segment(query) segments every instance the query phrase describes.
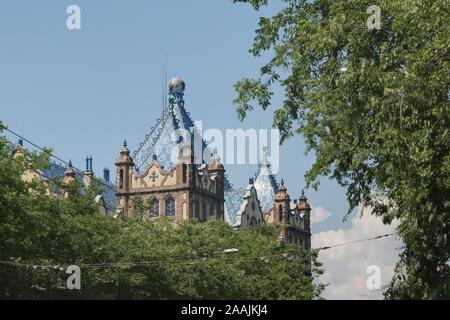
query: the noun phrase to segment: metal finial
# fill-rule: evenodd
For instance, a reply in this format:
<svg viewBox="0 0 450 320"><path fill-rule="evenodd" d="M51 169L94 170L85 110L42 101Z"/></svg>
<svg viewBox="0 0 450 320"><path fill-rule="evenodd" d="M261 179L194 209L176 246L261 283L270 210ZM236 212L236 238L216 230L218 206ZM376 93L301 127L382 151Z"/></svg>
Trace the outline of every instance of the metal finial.
<svg viewBox="0 0 450 320"><path fill-rule="evenodd" d="M127 143L126 138L123 143L123 147L127 148L125 147L127 147Z"/></svg>
<svg viewBox="0 0 450 320"><path fill-rule="evenodd" d="M254 183L254 179L253 178L249 178L249 185L253 185Z"/></svg>
<svg viewBox="0 0 450 320"><path fill-rule="evenodd" d="M73 161L69 160L68 167L71 168L72 168L72 162Z"/></svg>
<svg viewBox="0 0 450 320"><path fill-rule="evenodd" d="M18 141L19 146L23 147L23 141L24 140L20 139Z"/></svg>
<svg viewBox="0 0 450 320"><path fill-rule="evenodd" d="M281 185L285 186L284 185L284 179L281 180Z"/></svg>
<svg viewBox="0 0 450 320"><path fill-rule="evenodd" d="M302 196L304 196L304 189L302 189Z"/></svg>

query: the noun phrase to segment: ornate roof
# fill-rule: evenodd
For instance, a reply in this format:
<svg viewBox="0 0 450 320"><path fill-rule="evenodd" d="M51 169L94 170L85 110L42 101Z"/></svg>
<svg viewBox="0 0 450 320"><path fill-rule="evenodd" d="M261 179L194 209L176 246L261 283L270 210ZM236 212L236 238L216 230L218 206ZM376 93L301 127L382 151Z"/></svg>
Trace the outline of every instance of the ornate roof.
<svg viewBox="0 0 450 320"><path fill-rule="evenodd" d="M140 144L138 149L134 152L133 157L136 172L142 172L150 164L155 154L159 164L168 170L174 167L178 161L178 154L175 150L179 150L180 144L183 140L183 136L173 137L174 130L180 130L180 135L182 134L181 129L189 133L191 141L192 148L194 148L194 123L190 117L190 114L184 109L183 90L175 90L176 86L171 88L168 101L169 103L168 108L163 111L162 115L157 121L155 126L151 128L149 134L146 135L144 141ZM207 149L206 143L202 139L202 150L204 150L205 161L209 159L210 153ZM184 90L184 81L182 87Z"/></svg>
<svg viewBox="0 0 450 320"><path fill-rule="evenodd" d="M272 208L274 204L275 196L277 193L279 188L276 180L276 176L272 172L270 163L267 158L267 148L265 148L262 162L258 166L258 170L255 176L255 181L254 185L257 191L258 197L260 201L261 207L263 212L266 212Z"/></svg>
<svg viewBox="0 0 450 320"><path fill-rule="evenodd" d="M115 186L110 182L106 182L100 179L105 185L100 187L104 190L103 191L102 196L104 200L105 206L108 213L111 213L114 208L115 204ZM45 179L53 179L58 178L63 179L65 171L68 168L60 163L55 162L51 162L49 167L42 170L42 177ZM78 181L83 182L84 180L83 174L79 171L75 171L75 177ZM52 191L55 195L60 192L59 188L55 184L51 184Z"/></svg>
<svg viewBox="0 0 450 320"><path fill-rule="evenodd" d="M246 193L246 189L242 187L235 189L228 179L227 175L225 175L224 184L225 211L225 221L231 225L235 225L237 221L237 214L243 202L243 199Z"/></svg>

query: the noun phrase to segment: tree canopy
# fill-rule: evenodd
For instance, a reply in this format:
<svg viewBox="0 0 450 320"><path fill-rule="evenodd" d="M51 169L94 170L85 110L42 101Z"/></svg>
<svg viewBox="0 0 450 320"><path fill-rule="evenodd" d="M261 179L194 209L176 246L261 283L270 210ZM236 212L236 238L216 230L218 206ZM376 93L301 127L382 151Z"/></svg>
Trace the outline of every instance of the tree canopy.
<svg viewBox="0 0 450 320"><path fill-rule="evenodd" d="M270 56L260 70L260 76L254 79L244 78L235 84L238 95L235 101L239 118L244 119L257 104L264 109L271 108L275 85L282 88L284 97L282 104L274 107L274 126L280 129L283 140L295 134L303 134L308 150L315 153L315 162L305 176L309 185L317 188L320 176L330 176L346 188L350 212L359 205L374 207L373 214L381 217L386 224L397 218L400 223L397 231L404 244L391 284L386 293L386 298L437 298L450 296L449 238L450 218L449 204L450 184L449 120L450 46L450 7L448 1L394 0L367 1L361 0L310 1L302 0L283 0L284 7L272 17L261 17L251 51L257 57ZM367 25L371 4L380 7L381 28L369 30ZM256 9L268 4L268 0L232 0L249 3Z"/></svg>

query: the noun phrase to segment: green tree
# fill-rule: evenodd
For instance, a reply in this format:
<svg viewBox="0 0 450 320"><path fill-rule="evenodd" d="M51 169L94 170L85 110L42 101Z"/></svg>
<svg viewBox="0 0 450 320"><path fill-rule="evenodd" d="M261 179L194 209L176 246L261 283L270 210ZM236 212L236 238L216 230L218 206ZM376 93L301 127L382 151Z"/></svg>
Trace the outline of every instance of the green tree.
<svg viewBox="0 0 450 320"><path fill-rule="evenodd" d="M278 243L277 238L280 230L274 227L264 227L237 232L223 221L211 220L205 223L198 223L194 220L177 223L165 218L152 221L145 219L122 219L100 214L94 197L101 191L95 184L81 190L81 184L76 181L67 185L60 181L44 181L40 179L23 179L24 173L45 168L49 163L46 154L30 153L17 157L16 147L0 135L0 298L19 299L84 299L88 298L105 299L137 298L144 299L205 299L319 299L323 286L314 282L321 270L315 256L300 252L290 245ZM81 290L66 290L67 276L65 272L68 265L78 265L81 269ZM48 195L49 182L55 191L63 188L67 195L63 198ZM226 253L224 249L237 248L238 252Z"/></svg>
<svg viewBox="0 0 450 320"><path fill-rule="evenodd" d="M142 198L143 197L138 196L134 196L131 201L132 215L134 219L142 220L144 216L146 209L147 209Z"/></svg>
<svg viewBox="0 0 450 320"><path fill-rule="evenodd" d="M449 208L450 178L449 128L450 38L450 18L448 1L394 0L367 1L355 0L322 1L284 0L284 7L273 17L261 17L251 51L254 56L260 57L265 53L271 57L260 69L260 77L253 79L244 78L235 84L238 95L235 101L239 118L244 119L256 103L266 110L271 104L274 86L280 86L284 92L284 101L274 112L274 125L281 130L283 140L296 133L303 134L309 150L316 155L314 164L305 176L309 185L317 188L320 176L330 176L346 188L350 212L359 205L374 207L373 214L381 217L386 224L397 218L400 223L397 231L404 244L391 284L386 293L386 298L449 298L450 212ZM369 31L367 25L369 6L374 4L381 8L381 29ZM232 0L249 3L256 9L267 4L268 0Z"/></svg>

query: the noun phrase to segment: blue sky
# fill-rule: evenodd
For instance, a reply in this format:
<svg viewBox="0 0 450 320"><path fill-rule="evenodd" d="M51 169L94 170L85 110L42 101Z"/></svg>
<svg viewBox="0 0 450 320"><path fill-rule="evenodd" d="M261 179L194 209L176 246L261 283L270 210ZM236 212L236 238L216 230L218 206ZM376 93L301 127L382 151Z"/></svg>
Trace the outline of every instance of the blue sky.
<svg viewBox="0 0 450 320"><path fill-rule="evenodd" d="M255 58L249 53L259 15L270 16L281 7L274 5L257 12L246 5L232 4L231 0L172 0L168 1L120 0L73 1L52 0L29 1L18 0L1 3L0 11L0 120L38 144L52 147L57 155L65 159L71 159L77 167L84 168L84 157L92 154L94 171L100 176L104 167L114 170L114 161L124 138L128 141L130 149L135 150L161 112L162 74L166 50L168 61L168 75L182 77L187 85L185 95L186 107L194 120L202 120L204 128L218 128L224 131L228 128L271 128L273 107L265 112L255 110L243 124L238 119L232 102L235 96L233 83L245 76L256 76L263 61ZM283 177L292 199L298 198L304 183L304 174L314 161L313 154L305 155L305 147L302 137L296 136L281 146L279 178ZM313 226L313 232L348 227L350 223L342 224L342 218L347 210L345 190L332 181L323 178L319 191L306 190L312 206L321 206L332 214L328 220ZM231 181L236 185L245 185L256 170L256 165L233 165L226 168ZM66 9L71 3L81 7L81 30L67 30L66 25ZM280 103L282 96L278 91L274 100L274 106Z"/></svg>

